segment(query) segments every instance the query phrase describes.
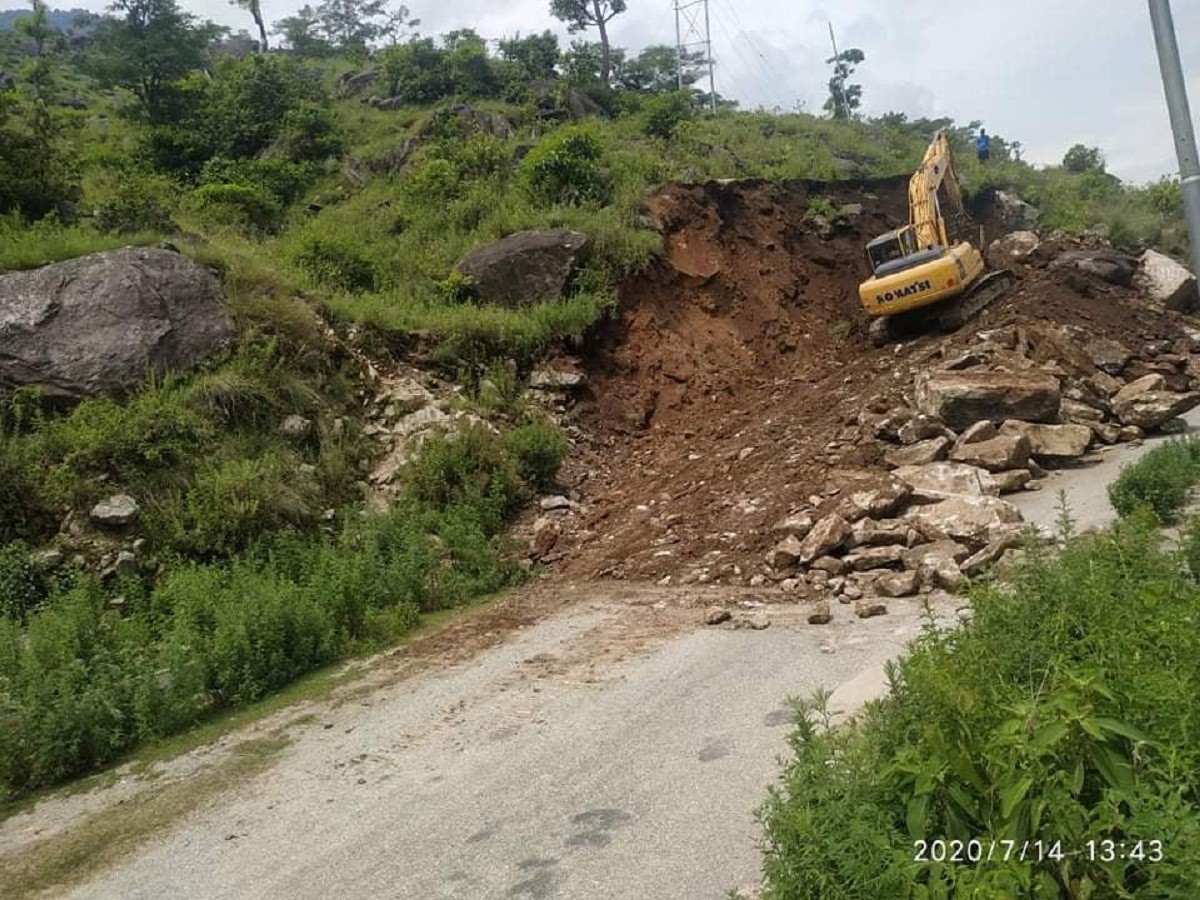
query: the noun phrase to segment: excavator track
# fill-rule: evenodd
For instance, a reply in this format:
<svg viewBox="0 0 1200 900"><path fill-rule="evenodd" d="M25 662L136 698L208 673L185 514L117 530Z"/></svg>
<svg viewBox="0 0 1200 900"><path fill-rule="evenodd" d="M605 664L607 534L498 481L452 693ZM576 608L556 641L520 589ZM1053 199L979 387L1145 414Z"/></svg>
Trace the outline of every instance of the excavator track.
<svg viewBox="0 0 1200 900"><path fill-rule="evenodd" d="M955 331L975 317L996 299L1016 284L1018 279L1015 273L1010 270L999 270L987 273L964 295L942 303L929 310L929 314L936 326L946 332Z"/></svg>
<svg viewBox="0 0 1200 900"><path fill-rule="evenodd" d="M1018 277L1010 270L998 270L985 274L965 295L938 303L933 306L899 315L878 317L870 322L869 335L873 345L879 347L888 344L910 339L933 330L952 332L962 327L1017 283Z"/></svg>

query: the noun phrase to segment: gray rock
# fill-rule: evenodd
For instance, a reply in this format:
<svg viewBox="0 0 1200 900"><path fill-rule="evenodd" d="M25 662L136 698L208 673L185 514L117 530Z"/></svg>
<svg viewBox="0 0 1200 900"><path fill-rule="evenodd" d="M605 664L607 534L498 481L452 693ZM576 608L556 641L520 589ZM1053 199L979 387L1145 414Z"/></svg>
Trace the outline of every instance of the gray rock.
<svg viewBox="0 0 1200 900"><path fill-rule="evenodd" d="M902 571L880 577L873 584L873 588L882 596L892 598L908 597L917 594L920 586L919 573L915 571Z"/></svg>
<svg viewBox="0 0 1200 900"><path fill-rule="evenodd" d="M589 236L580 232L567 230L522 231L472 251L458 265L458 271L473 280L478 301L510 307L520 307L561 298L568 279L581 263L592 242Z"/></svg>
<svg viewBox="0 0 1200 900"><path fill-rule="evenodd" d="M855 615L859 618L864 619L887 614L888 609L885 603L875 597L868 597L856 601L854 605Z"/></svg>
<svg viewBox="0 0 1200 900"><path fill-rule="evenodd" d="M286 417L279 425L278 431L281 436L294 441L302 441L311 436L313 429L313 423L302 415L293 414Z"/></svg>
<svg viewBox="0 0 1200 900"><path fill-rule="evenodd" d="M932 372L919 376L916 383L917 402L923 413L938 417L951 428L966 428L982 420L998 423L1008 419L1053 423L1057 421L1062 391L1057 379L1047 374L1035 372L1004 373L998 372Z"/></svg>
<svg viewBox="0 0 1200 900"><path fill-rule="evenodd" d="M992 476L985 469L961 463L944 462L898 469L893 473L912 489L912 499L916 502L935 502L961 496L996 496L999 491Z"/></svg>
<svg viewBox="0 0 1200 900"><path fill-rule="evenodd" d="M951 438L944 436L939 436L934 438L895 448L890 450L884 454L884 460L888 465L898 468L907 466L922 465L944 460L947 456L953 443Z"/></svg>
<svg viewBox="0 0 1200 900"><path fill-rule="evenodd" d="M1051 461L1078 458L1086 452L1093 439L1093 431L1088 425L1074 424L1055 425L1015 421L1006 421L1000 428L1001 436L1023 436L1028 439L1033 457L1041 461Z"/></svg>
<svg viewBox="0 0 1200 900"><path fill-rule="evenodd" d="M540 508L544 511L566 510L571 508L571 502L567 497L559 495L552 495L541 498L539 502Z"/></svg>
<svg viewBox="0 0 1200 900"><path fill-rule="evenodd" d="M996 198L997 205L1000 215L1006 226L1014 230L1032 231L1036 229L1041 217L1041 211L1036 207L1023 200L1019 195L1014 192L996 191Z"/></svg>
<svg viewBox="0 0 1200 900"><path fill-rule="evenodd" d="M832 514L819 520L801 544L797 561L807 564L820 557L826 556L843 545L851 536L850 526L840 515Z"/></svg>
<svg viewBox="0 0 1200 900"><path fill-rule="evenodd" d="M1031 231L1015 231L992 242L989 246L987 252L987 260L992 267L999 269L1006 268L1015 263L1023 263L1028 261L1041 243L1040 239L1036 233Z"/></svg>
<svg viewBox="0 0 1200 900"><path fill-rule="evenodd" d="M135 498L125 494L117 494L109 497L96 504L90 512L90 518L98 524L111 527L121 527L129 525L136 520L141 510Z"/></svg>
<svg viewBox="0 0 1200 900"><path fill-rule="evenodd" d="M812 610L807 617L808 624L820 625L827 624L832 621L832 615L829 602L826 600L819 600L814 603Z"/></svg>
<svg viewBox="0 0 1200 900"><path fill-rule="evenodd" d="M989 440L980 441L963 445L954 449L950 456L951 461L962 463L981 468L993 473L1026 468L1031 454L1031 443L1024 435L999 435Z"/></svg>
<svg viewBox="0 0 1200 900"><path fill-rule="evenodd" d="M74 398L127 391L142 384L148 372L162 373L191 368L233 340L234 328L225 310L220 285L212 272L178 253L153 248L128 248L86 256L32 270L0 274L0 383L42 386L48 395Z"/></svg>
<svg viewBox="0 0 1200 900"><path fill-rule="evenodd" d="M728 609L721 607L713 607L707 611L704 619L706 625L719 625L731 619L731 613Z"/></svg>
<svg viewBox="0 0 1200 900"><path fill-rule="evenodd" d="M1140 259L1134 282L1138 289L1151 300L1173 310L1188 312L1197 306L1197 280L1191 272L1172 258L1153 250L1147 250Z"/></svg>

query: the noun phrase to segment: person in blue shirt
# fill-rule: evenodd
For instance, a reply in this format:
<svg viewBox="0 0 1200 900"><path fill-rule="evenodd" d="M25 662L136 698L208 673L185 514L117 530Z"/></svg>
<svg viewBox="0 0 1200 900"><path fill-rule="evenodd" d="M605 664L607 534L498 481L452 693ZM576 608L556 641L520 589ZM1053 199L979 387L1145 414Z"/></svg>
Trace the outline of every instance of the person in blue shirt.
<svg viewBox="0 0 1200 900"><path fill-rule="evenodd" d="M990 138L985 129L981 129L975 143L977 152L978 158L981 163L986 163L990 157Z"/></svg>

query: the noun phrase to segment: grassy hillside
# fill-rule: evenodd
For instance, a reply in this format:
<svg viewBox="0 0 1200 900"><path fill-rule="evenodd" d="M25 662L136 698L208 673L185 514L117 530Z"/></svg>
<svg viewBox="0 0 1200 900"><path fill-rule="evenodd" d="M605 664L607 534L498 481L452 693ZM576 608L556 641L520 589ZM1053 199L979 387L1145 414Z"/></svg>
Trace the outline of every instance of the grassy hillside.
<svg viewBox="0 0 1200 900"><path fill-rule="evenodd" d="M512 58L493 60L470 37L447 40L429 64L401 66L411 54L433 52L419 41L373 59L419 102L382 109L339 94L340 76L364 65L334 54L221 55L210 65L182 44L177 76L158 97L125 72L120 29L109 20L87 42L41 53L30 36L8 35L0 50L27 63L16 90L0 94L0 269L23 269L95 251L166 240L219 272L241 337L231 353L122 398L92 398L66 409L28 388L0 395L0 793L18 794L109 762L140 741L186 727L220 709L258 697L313 667L388 640L411 626L421 612L466 601L520 580L504 529L534 492L550 489L566 444L521 398L521 379L539 355L569 336L577 338L613 307L615 285L660 252L660 239L642 213L646 196L666 180L866 177L910 172L939 122L845 121L729 110L702 116L689 95L598 86L585 78L533 77ZM428 361L464 384L459 403L493 420L457 441L432 440L409 469L395 508L364 515L363 479L377 450L361 433L364 385L361 351L387 365L387 347L409 345L414 334L433 349ZM1122 245L1183 249L1178 186L1129 189L1100 171L1039 170L1012 160L981 167L964 152L959 161L968 188L1013 187L1044 210L1046 227L1080 230L1101 226ZM595 252L561 299L512 309L478 303L454 264L471 249L519 229L573 227L595 237ZM137 495L144 512L137 562L115 574L100 563L117 550L78 527L94 501L119 490ZM296 441L277 428L291 414L312 422L310 436ZM435 91L415 76L445 69ZM965 152L971 129L957 128L952 141Z"/></svg>

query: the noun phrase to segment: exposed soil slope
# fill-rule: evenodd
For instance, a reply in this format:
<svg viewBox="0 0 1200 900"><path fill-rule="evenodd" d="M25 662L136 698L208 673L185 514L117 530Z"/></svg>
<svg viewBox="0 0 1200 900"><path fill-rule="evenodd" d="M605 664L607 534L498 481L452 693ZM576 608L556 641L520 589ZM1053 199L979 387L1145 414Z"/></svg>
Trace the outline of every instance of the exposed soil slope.
<svg viewBox="0 0 1200 900"><path fill-rule="evenodd" d="M957 335L929 335L902 345L876 349L867 342L867 319L858 306L857 285L868 275L863 242L907 220L906 179L855 182L774 184L760 181L667 186L651 201L651 212L662 225L666 256L622 286L617 316L597 331L584 354L591 381L590 396L578 412L590 441L563 472L584 507L553 555L575 576L745 583L761 568L773 523L827 488L830 470L879 466L880 448L858 419L868 406L881 413L909 387L918 370L961 351L977 330L1010 324L1072 326L1137 347L1142 342L1182 338L1178 317L1141 305L1132 291L1075 272L1036 265L1020 268L1022 283ZM832 223L811 213L818 197L846 213ZM999 234L1000 225L987 221L988 239Z"/></svg>

